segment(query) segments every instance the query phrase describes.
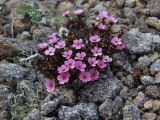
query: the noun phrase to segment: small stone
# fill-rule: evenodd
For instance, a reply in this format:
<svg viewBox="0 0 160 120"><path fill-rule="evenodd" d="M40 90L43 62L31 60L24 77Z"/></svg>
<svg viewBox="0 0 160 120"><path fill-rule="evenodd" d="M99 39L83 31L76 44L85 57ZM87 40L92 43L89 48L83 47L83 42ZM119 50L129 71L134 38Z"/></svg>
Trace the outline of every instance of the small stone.
<svg viewBox="0 0 160 120"><path fill-rule="evenodd" d="M154 52L149 55L149 56L152 62L158 58L159 57L158 52Z"/></svg>
<svg viewBox="0 0 160 120"><path fill-rule="evenodd" d="M141 120L140 114L140 110L137 108L138 107L132 104L129 105L126 105L123 109L123 120Z"/></svg>
<svg viewBox="0 0 160 120"><path fill-rule="evenodd" d="M155 17L149 17L146 21L147 25L155 28L158 30L160 30L160 20Z"/></svg>
<svg viewBox="0 0 160 120"><path fill-rule="evenodd" d="M160 110L160 100L154 100L153 103L152 111L154 112L158 112L156 111Z"/></svg>
<svg viewBox="0 0 160 120"><path fill-rule="evenodd" d="M17 31L23 31L25 29L25 25L22 21L22 20L19 19L14 21L14 26Z"/></svg>
<svg viewBox="0 0 160 120"><path fill-rule="evenodd" d="M41 118L41 114L39 110L38 109L34 109L28 114L29 115L22 119L25 120L40 120Z"/></svg>
<svg viewBox="0 0 160 120"><path fill-rule="evenodd" d="M0 0L0 5L2 5L8 0Z"/></svg>
<svg viewBox="0 0 160 120"><path fill-rule="evenodd" d="M52 101L48 101L47 103L43 103L41 106L41 114L43 115L47 115L52 112L53 114L54 110L55 112L59 104L59 99L56 99Z"/></svg>
<svg viewBox="0 0 160 120"><path fill-rule="evenodd" d="M55 96L57 97L55 98L59 98L61 106L62 105L67 105L71 106L75 104L76 100L76 97L74 91L70 89L62 88L58 88L57 90L56 88L53 94Z"/></svg>
<svg viewBox="0 0 160 120"><path fill-rule="evenodd" d="M136 0L126 0L125 5L127 7L134 7L136 2Z"/></svg>
<svg viewBox="0 0 160 120"><path fill-rule="evenodd" d="M18 35L16 38L22 40L31 40L31 34L27 31L23 31L23 33Z"/></svg>
<svg viewBox="0 0 160 120"><path fill-rule="evenodd" d="M160 59L156 59L158 60L154 61L150 67L150 72L153 74L157 73L155 72L160 72Z"/></svg>
<svg viewBox="0 0 160 120"><path fill-rule="evenodd" d="M103 78L104 79L100 79L94 82L88 84L87 83L85 87L81 89L79 93L80 95L79 99L84 101L97 102L104 102L106 98L111 99L112 99L117 96L117 95L120 91L122 88L122 81L121 81L116 78L109 79Z"/></svg>
<svg viewBox="0 0 160 120"><path fill-rule="evenodd" d="M119 8L123 7L123 6L125 2L125 0L116 0L116 3Z"/></svg>
<svg viewBox="0 0 160 120"><path fill-rule="evenodd" d="M142 105L144 102L145 98L145 94L143 92L139 92L137 96L133 101L134 104L138 106Z"/></svg>
<svg viewBox="0 0 160 120"><path fill-rule="evenodd" d="M84 120L82 119L87 120L99 120L99 118L96 105L92 103L81 103L77 105L72 107L62 106L59 110L59 111L58 115L60 120Z"/></svg>
<svg viewBox="0 0 160 120"><path fill-rule="evenodd" d="M151 60L148 56L144 55L146 56L141 57L138 59L138 63L136 64L136 68L144 69L146 67L150 65L151 61Z"/></svg>
<svg viewBox="0 0 160 120"><path fill-rule="evenodd" d="M129 91L128 87L124 86L123 85L122 91L121 89L120 95L123 99L127 99L128 97L128 91Z"/></svg>
<svg viewBox="0 0 160 120"><path fill-rule="evenodd" d="M125 84L129 86L129 87L133 87L137 86L137 82L135 80L132 75L127 75L129 76L126 76L124 80Z"/></svg>
<svg viewBox="0 0 160 120"><path fill-rule="evenodd" d="M113 105L113 101L109 99L107 99L107 101L106 99L104 103L100 105L99 109L100 115L101 116L105 119L111 119L112 117L113 112L112 114Z"/></svg>
<svg viewBox="0 0 160 120"><path fill-rule="evenodd" d="M67 10L71 10L74 6L71 2L67 1L63 1L65 2L62 2L58 5L57 10L60 14L61 13Z"/></svg>
<svg viewBox="0 0 160 120"><path fill-rule="evenodd" d="M146 75L144 77L143 75L140 79L143 85L146 85L144 86L155 84L155 81L153 77Z"/></svg>
<svg viewBox="0 0 160 120"><path fill-rule="evenodd" d="M148 112L144 113L144 115L142 117L146 120L156 120L156 116L158 116L154 113L146 113Z"/></svg>
<svg viewBox="0 0 160 120"><path fill-rule="evenodd" d="M3 81L4 83L7 82L7 84L11 85L11 86L16 84L22 81L23 80L29 80L34 81L36 77L36 74L29 68L25 68L21 66L14 64L11 63L7 64L0 64L0 77L1 75L0 80L1 84Z"/></svg>
<svg viewBox="0 0 160 120"><path fill-rule="evenodd" d="M147 109L151 109L153 106L153 102L154 101L150 100L148 101L144 104L144 108Z"/></svg>
<svg viewBox="0 0 160 120"><path fill-rule="evenodd" d="M112 33L117 33L121 31L121 25L113 25L111 29L112 29Z"/></svg>
<svg viewBox="0 0 160 120"><path fill-rule="evenodd" d="M159 72L155 75L155 79L156 83L160 83L160 72Z"/></svg>
<svg viewBox="0 0 160 120"><path fill-rule="evenodd" d="M145 92L148 96L150 96L154 98L156 98L160 97L160 91L159 93L160 89L160 88L155 85L151 86L146 87Z"/></svg>

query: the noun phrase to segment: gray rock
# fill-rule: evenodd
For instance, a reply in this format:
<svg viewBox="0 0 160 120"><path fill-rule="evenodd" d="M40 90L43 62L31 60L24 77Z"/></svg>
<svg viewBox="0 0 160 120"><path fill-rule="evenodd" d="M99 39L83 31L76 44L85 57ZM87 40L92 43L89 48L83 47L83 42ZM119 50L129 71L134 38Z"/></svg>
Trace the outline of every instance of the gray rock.
<svg viewBox="0 0 160 120"><path fill-rule="evenodd" d="M106 99L104 103L100 105L99 110L100 116L101 116L105 119L111 119L113 114L113 101L110 99Z"/></svg>
<svg viewBox="0 0 160 120"><path fill-rule="evenodd" d="M58 120L54 117L45 117L41 116L40 110L36 109L33 109L30 113L29 112L27 116L22 119L24 120Z"/></svg>
<svg viewBox="0 0 160 120"><path fill-rule="evenodd" d="M133 101L134 105L139 106L143 106L143 105L145 98L146 95L142 92L139 92L135 99Z"/></svg>
<svg viewBox="0 0 160 120"><path fill-rule="evenodd" d="M0 5L2 5L8 0L0 0Z"/></svg>
<svg viewBox="0 0 160 120"><path fill-rule="evenodd" d="M125 84L129 86L130 87L136 87L137 86L137 82L136 81L133 77L132 75L129 75L125 77L124 80Z"/></svg>
<svg viewBox="0 0 160 120"><path fill-rule="evenodd" d="M119 93L122 88L122 81L121 81L116 78L111 78L113 79L99 79L98 81L87 84L84 88L81 89L79 95L80 93L80 95L79 99L83 101L96 102L103 102L108 98L112 99Z"/></svg>
<svg viewBox="0 0 160 120"><path fill-rule="evenodd" d="M126 0L125 5L127 7L134 7L136 2L136 0Z"/></svg>
<svg viewBox="0 0 160 120"><path fill-rule="evenodd" d="M123 120L141 120L140 113L140 111L135 105L131 104L130 105L126 105L123 109Z"/></svg>
<svg viewBox="0 0 160 120"><path fill-rule="evenodd" d="M158 86L154 85L152 86L150 86L146 87L145 91L145 95L146 94L151 97L155 98L159 98L160 96L160 91L159 93L160 89Z"/></svg>
<svg viewBox="0 0 160 120"><path fill-rule="evenodd" d="M157 116L156 113L148 112L150 113L145 112L147 113L143 113L145 114L141 117L144 118L146 120L155 120Z"/></svg>
<svg viewBox="0 0 160 120"><path fill-rule="evenodd" d="M148 53L152 51L152 48L151 50L153 43L155 44L159 44L160 46L159 41L157 43L157 39L158 41L160 38L160 37L156 35L154 35L151 33L142 33L140 32L136 29L132 29L132 30L126 33L122 36L122 38L124 41L126 45L126 47L131 53L140 54Z"/></svg>
<svg viewBox="0 0 160 120"><path fill-rule="evenodd" d="M34 81L36 77L35 73L34 72L34 71L29 68L25 68L18 65L9 63L10 64L0 64L0 77L1 75L0 79L0 83L2 83L3 81L3 83L7 82L7 84L12 85L14 85L22 81L23 80L29 80Z"/></svg>
<svg viewBox="0 0 160 120"><path fill-rule="evenodd" d="M138 62L135 67L138 68L143 69L148 66L149 66L151 62L151 58L149 58L149 57L145 55L145 56L138 58Z"/></svg>
<svg viewBox="0 0 160 120"><path fill-rule="evenodd" d="M22 53L20 52L25 51L26 53L30 53L32 51L33 53L37 51L35 51L37 48L37 43L36 45L35 41L23 41L18 39L10 38L5 38L0 36L0 52L1 50L0 55L0 59L2 58L9 57L13 57L17 56L18 52Z"/></svg>
<svg viewBox="0 0 160 120"><path fill-rule="evenodd" d="M125 2L125 0L116 0L116 2L117 6L121 8L121 6L122 8Z"/></svg>
<svg viewBox="0 0 160 120"><path fill-rule="evenodd" d="M133 71L132 65L127 61L126 61L123 66L123 69L128 73L132 73Z"/></svg>
<svg viewBox="0 0 160 120"><path fill-rule="evenodd" d="M150 67L150 72L153 74L157 73L155 72L160 72L160 59L158 59L152 63Z"/></svg>
<svg viewBox="0 0 160 120"><path fill-rule="evenodd" d="M41 113L42 115L46 115L52 112L56 112L56 110L59 104L59 99L55 99L52 101L48 101L47 103L43 103L41 106Z"/></svg>
<svg viewBox="0 0 160 120"><path fill-rule="evenodd" d="M112 28L111 28L113 33L117 33L121 31L121 25L113 25Z"/></svg>
<svg viewBox="0 0 160 120"><path fill-rule="evenodd" d="M90 120L99 120L99 118L96 105L92 103L81 103L81 104L71 107L63 106L59 109L59 113L58 115L60 120L83 120L81 119Z"/></svg>
<svg viewBox="0 0 160 120"><path fill-rule="evenodd" d="M62 106L59 110L58 115L60 120L82 120L80 115L79 110L78 110L75 108L68 107L66 106Z"/></svg>
<svg viewBox="0 0 160 120"><path fill-rule="evenodd" d="M146 75L144 77L143 75L140 79L143 85L146 85L144 86L155 84L155 81L153 77Z"/></svg>
<svg viewBox="0 0 160 120"><path fill-rule="evenodd" d="M33 83L33 82L27 80L23 80L23 81L17 84L17 89L16 93L19 94L25 93L25 98L29 101L33 101L33 99L35 99L37 95L37 91L40 90L41 86L42 87L41 83L37 82Z"/></svg>
<svg viewBox="0 0 160 120"><path fill-rule="evenodd" d="M3 120L7 119L11 119L11 115L10 108L12 95L11 88L9 88L9 87L4 85L0 85L0 118Z"/></svg>
<svg viewBox="0 0 160 120"><path fill-rule="evenodd" d="M62 87L54 90L56 91L52 94L57 98L59 98L61 106L62 105L66 105L70 106L74 105L76 101L76 97L74 91L70 89L67 89Z"/></svg>
<svg viewBox="0 0 160 120"><path fill-rule="evenodd" d="M113 101L110 99L106 99L104 103L102 103L99 107L99 112L101 117L105 119L119 119L120 118L120 114L122 114L122 111L121 110L123 106L123 101L121 97L116 97L114 101Z"/></svg>

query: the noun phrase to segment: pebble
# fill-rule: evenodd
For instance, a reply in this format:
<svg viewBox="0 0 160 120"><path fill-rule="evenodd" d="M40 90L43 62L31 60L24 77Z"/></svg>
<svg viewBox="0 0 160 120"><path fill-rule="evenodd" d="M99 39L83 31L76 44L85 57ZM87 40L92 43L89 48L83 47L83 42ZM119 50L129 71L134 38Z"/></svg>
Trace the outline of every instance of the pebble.
<svg viewBox="0 0 160 120"><path fill-rule="evenodd" d="M154 78L150 76L146 75L144 77L143 75L140 79L143 85L148 86L146 85L151 85L156 83Z"/></svg>
<svg viewBox="0 0 160 120"><path fill-rule="evenodd" d="M150 67L150 70L151 74L155 74L156 72L160 72L160 59L158 59L152 63Z"/></svg>
<svg viewBox="0 0 160 120"><path fill-rule="evenodd" d="M155 79L156 83L160 83L160 72L159 72L155 75Z"/></svg>
<svg viewBox="0 0 160 120"><path fill-rule="evenodd" d="M160 89L158 86L154 85L152 86L147 86L145 89L145 94L146 94L151 97L156 98L160 97L160 91L159 93Z"/></svg>
<svg viewBox="0 0 160 120"><path fill-rule="evenodd" d="M157 115L154 113L149 113L151 112L147 113L147 112L143 114L145 115L141 116L146 120L156 120Z"/></svg>
<svg viewBox="0 0 160 120"><path fill-rule="evenodd" d="M144 108L147 109L151 109L153 106L153 102L154 101L150 100L148 101L144 104Z"/></svg>

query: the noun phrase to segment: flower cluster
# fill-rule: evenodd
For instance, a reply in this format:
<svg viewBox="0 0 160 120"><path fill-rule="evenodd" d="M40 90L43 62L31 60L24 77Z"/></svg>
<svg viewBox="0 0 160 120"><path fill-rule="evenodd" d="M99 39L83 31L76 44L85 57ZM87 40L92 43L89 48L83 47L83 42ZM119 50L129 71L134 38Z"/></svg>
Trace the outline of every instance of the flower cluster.
<svg viewBox="0 0 160 120"><path fill-rule="evenodd" d="M62 37L61 37L55 32L52 33L49 37L49 38L48 42L39 43L38 45L40 49L40 53L45 56L45 58L42 64L43 65L42 69L45 73L49 73L49 77L51 77L55 79L59 84L64 84L70 82L71 82L76 79L78 79L82 82L86 83L92 81L94 81L98 79L100 75L100 73L105 67L106 69L108 63L112 62L112 58L110 56L114 51L119 50L121 50L126 47L122 40L118 35L112 35L111 30L112 25L116 23L117 19L114 17L109 15L107 11L100 11L97 17L99 20L99 22L94 24L92 28L87 28L85 25L85 20L83 19L84 15L84 11L81 9L77 9L79 10L71 11L66 11L61 15L68 18L68 21L65 26L69 31L68 35L62 35ZM47 91L50 92L54 90L55 86L55 81L51 80L47 80L46 83ZM70 19L70 16L75 16L75 19Z"/></svg>

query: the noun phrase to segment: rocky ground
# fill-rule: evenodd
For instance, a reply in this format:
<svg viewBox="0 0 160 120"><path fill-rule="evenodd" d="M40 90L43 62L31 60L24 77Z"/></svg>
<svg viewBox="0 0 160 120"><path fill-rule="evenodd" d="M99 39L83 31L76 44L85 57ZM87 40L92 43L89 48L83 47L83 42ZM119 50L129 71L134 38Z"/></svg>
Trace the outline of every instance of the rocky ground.
<svg viewBox="0 0 160 120"><path fill-rule="evenodd" d="M76 0L8 0L0 0L0 120L70 120L142 120L160 120L160 0L82 0L82 3L75 2ZM64 87L56 88L54 94L49 94L44 91L43 83L45 79L44 75L40 72L36 63L40 58L36 58L28 60L24 59L37 53L37 43L46 38L48 34L58 29L58 20L56 14L68 9L73 9L77 5L89 14L88 22L90 23L95 12L106 9L118 18L118 24L113 26L112 32L115 33L122 31L125 33L122 37L126 44L126 50L119 52L113 54L113 62L107 68L98 81L86 85L78 91L76 91ZM26 15L17 13L16 8L23 3L30 4L43 13L42 20L36 25L32 24Z"/></svg>

